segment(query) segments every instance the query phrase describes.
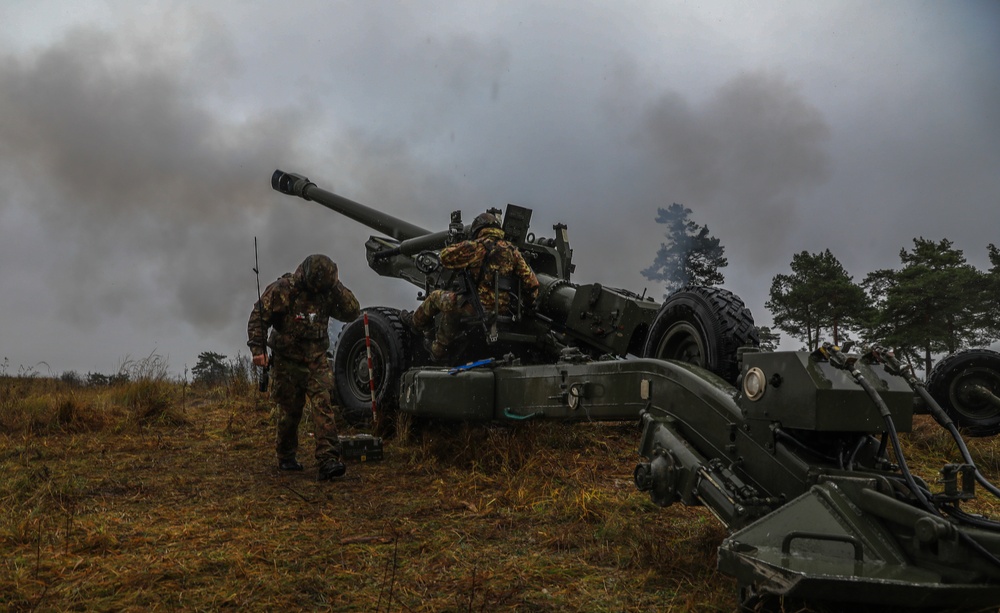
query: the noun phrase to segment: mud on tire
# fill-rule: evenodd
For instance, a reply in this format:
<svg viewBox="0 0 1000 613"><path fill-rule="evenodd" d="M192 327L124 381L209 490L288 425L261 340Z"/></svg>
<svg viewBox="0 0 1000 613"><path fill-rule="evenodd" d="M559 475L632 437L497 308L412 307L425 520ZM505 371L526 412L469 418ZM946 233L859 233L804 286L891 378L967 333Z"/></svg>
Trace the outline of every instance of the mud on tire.
<svg viewBox="0 0 1000 613"><path fill-rule="evenodd" d="M643 357L677 360L697 365L711 371L734 385L739 375L738 348L745 346L759 347L758 332L750 312L739 297L724 289L713 287L689 286L676 291L667 297L653 321L643 349Z"/></svg>

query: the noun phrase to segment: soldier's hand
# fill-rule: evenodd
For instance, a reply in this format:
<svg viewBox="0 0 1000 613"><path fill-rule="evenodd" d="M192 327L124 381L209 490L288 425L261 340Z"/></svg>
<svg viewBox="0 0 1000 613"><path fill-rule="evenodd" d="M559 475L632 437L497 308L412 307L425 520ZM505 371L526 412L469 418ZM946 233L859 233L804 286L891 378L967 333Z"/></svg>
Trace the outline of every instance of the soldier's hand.
<svg viewBox="0 0 1000 613"><path fill-rule="evenodd" d="M464 241L466 237L464 230L464 226L460 224L453 224L449 226L447 244L453 244Z"/></svg>
<svg viewBox="0 0 1000 613"><path fill-rule="evenodd" d="M268 367L268 358L266 353L264 353L253 356L253 364L257 366L264 367Z"/></svg>

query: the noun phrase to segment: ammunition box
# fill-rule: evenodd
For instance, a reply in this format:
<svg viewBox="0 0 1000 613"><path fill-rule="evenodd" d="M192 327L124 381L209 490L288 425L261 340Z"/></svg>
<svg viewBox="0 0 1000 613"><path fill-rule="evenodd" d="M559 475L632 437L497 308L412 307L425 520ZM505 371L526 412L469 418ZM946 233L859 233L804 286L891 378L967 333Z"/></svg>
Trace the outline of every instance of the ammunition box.
<svg viewBox="0 0 1000 613"><path fill-rule="evenodd" d="M341 445L341 460L347 462L365 462L378 461L383 459L383 441L381 437L376 437L372 435L362 434L360 435L342 436L338 437Z"/></svg>

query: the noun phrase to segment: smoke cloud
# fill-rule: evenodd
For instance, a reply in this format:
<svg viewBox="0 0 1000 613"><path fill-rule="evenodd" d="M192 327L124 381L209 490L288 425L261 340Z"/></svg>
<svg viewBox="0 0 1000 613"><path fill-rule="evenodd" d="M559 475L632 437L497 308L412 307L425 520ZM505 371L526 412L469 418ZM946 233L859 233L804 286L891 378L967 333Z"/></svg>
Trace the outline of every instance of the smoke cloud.
<svg viewBox="0 0 1000 613"><path fill-rule="evenodd" d="M256 294L253 276L253 237L260 236L262 287L310 253L327 252L339 244L343 277L357 283L373 276L364 265L362 228L319 207L274 193L268 184L274 168L309 173L310 169L337 168L334 177L316 177L328 189L338 189L338 178L345 194L371 203L386 203L386 210L419 223L421 216L446 218L464 194L445 177L411 155L406 139L351 128L315 139L317 125L325 120L323 111L310 104L254 107L251 104L234 113L232 102L219 101L229 86L244 70L232 55L225 31L189 16L166 22L156 32L78 27L50 45L25 54L0 57L0 217L6 226L21 228L16 247L6 240L0 265L4 279L23 288L32 287L46 296L37 313L50 312L63 324L79 330L102 326L156 338L192 330L209 348L212 342L227 348L231 355L243 347L245 320ZM503 52L488 49L481 54L471 41L425 46L430 66L450 63L446 88L459 96L480 63L503 68ZM414 193L431 194L434 206L413 218ZM149 340L136 340L139 346L128 351L147 352ZM104 369L125 354L104 357Z"/></svg>
<svg viewBox="0 0 1000 613"><path fill-rule="evenodd" d="M365 264L362 247L370 231L317 205L278 194L268 184L274 168L305 174L321 186L429 229L444 229L452 209L472 215L509 202L533 208L532 231L543 237L556 221L569 224L578 280L660 294L639 272L652 264L666 228L655 223L657 208L681 202L726 248L726 282L765 324L766 287L797 251L831 249L854 276L896 264L897 253L915 236L950 238L980 267L993 236L1000 157L1000 76L990 61L1000 54L1000 11L978 4L896 3L739 8L634 3L628 11L584 6L569 19L561 7L510 2L489 5L301 2L293 12L240 1L193 8L170 2L46 2L0 6L0 348L16 365L45 360L57 370L110 370L124 354L166 353L175 372L205 349L231 355L245 348L245 322L257 293L253 276L253 238L258 236L262 285L296 266L309 252L329 253L362 303L414 307L416 289L401 281L377 277Z"/></svg>
<svg viewBox="0 0 1000 613"><path fill-rule="evenodd" d="M146 305L130 315L144 322L183 313L191 324L218 325L227 314L225 299L236 292L229 271L237 244L245 242L252 213L262 211L262 170L278 159L293 157L294 136L302 121L294 112L232 120L218 116L204 101L203 75L193 71L203 57L167 56L145 42L113 36L97 30L76 30L54 45L30 57L5 59L0 69L0 151L4 159L3 180L15 193L4 199L4 211L21 206L41 221L45 249L56 248L62 257L45 261L42 273L51 280L61 316L81 324L94 324L103 316L119 317L130 303ZM230 75L216 73L215 78L225 81Z"/></svg>
<svg viewBox="0 0 1000 613"><path fill-rule="evenodd" d="M748 270L777 270L789 260L788 238L795 237L809 217L805 205L814 191L831 177L831 159L828 151L830 130L822 112L785 77L771 71L744 72L731 77L701 99L670 89L653 96L643 95L636 72L624 68L602 96L603 109L619 139L625 139L623 161L618 171L605 178L610 207L596 201L587 206L588 215L571 224L579 267L606 283L640 290L645 287L655 296L663 289L652 287L638 272L651 264L668 227L655 223L657 209L677 202L692 210L691 221L708 227L711 235L720 238L731 265L722 271L733 290L751 293L741 282ZM604 249L592 250L591 245L615 244L612 259Z"/></svg>
<svg viewBox="0 0 1000 613"><path fill-rule="evenodd" d="M654 180L655 193L669 194L695 211L694 219L709 224L714 231L728 239L725 243L730 253L736 252L758 265L773 265L788 256L780 237L791 233L800 221L799 206L807 195L830 177L830 157L827 150L830 131L821 111L804 98L800 91L779 74L761 72L740 74L724 84L698 109L675 93L663 96L643 112L639 128L643 146L647 148L657 170Z"/></svg>

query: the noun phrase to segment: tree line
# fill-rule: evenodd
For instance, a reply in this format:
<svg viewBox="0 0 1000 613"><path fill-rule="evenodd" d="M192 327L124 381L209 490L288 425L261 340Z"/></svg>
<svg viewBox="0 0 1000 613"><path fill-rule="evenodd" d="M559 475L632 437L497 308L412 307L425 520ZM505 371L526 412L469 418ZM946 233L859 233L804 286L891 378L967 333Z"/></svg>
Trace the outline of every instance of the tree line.
<svg viewBox="0 0 1000 613"><path fill-rule="evenodd" d="M138 361L127 358L116 373L110 375L96 372L88 372L84 377L75 371L64 371L59 378L65 383L73 386L102 387L113 387L145 379L159 379L166 378L166 362L164 358L152 353L149 357ZM191 368L192 384L207 387L212 387L227 383L247 383L255 378L249 357L241 355L231 359L225 355L209 351L203 351L198 356L195 366ZM188 370L185 366L183 383L187 383ZM0 376L5 372L5 365L0 363Z"/></svg>
<svg viewBox="0 0 1000 613"><path fill-rule="evenodd" d="M993 243L987 246L990 268L983 271L968 263L962 251L946 238L938 241L918 237L910 250L900 249L900 268L871 271L857 283L828 248L816 254L803 251L792 256L789 273L774 275L765 306L771 314L775 328L804 343L806 350L815 350L824 340L837 344L860 339L894 349L896 356L930 372L933 356L970 347L984 346L1000 339L1000 250ZM678 204L658 209L657 223L666 225L665 238L652 265L641 272L649 280L663 282L668 294L687 285L721 285L725 280L721 270L728 265L721 242L710 234L708 228L691 220L691 210ZM761 342L764 349L776 349L780 337L765 326L761 328Z"/></svg>

